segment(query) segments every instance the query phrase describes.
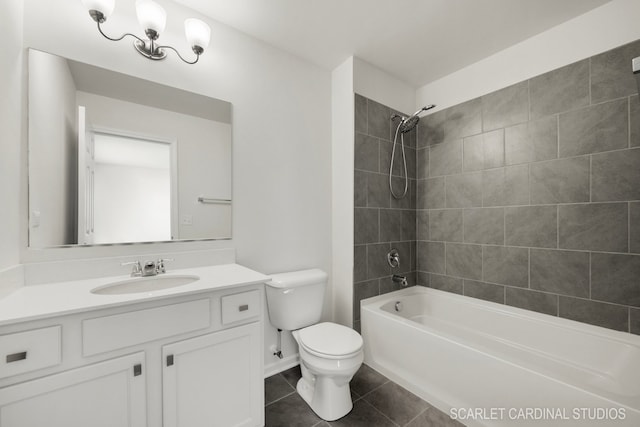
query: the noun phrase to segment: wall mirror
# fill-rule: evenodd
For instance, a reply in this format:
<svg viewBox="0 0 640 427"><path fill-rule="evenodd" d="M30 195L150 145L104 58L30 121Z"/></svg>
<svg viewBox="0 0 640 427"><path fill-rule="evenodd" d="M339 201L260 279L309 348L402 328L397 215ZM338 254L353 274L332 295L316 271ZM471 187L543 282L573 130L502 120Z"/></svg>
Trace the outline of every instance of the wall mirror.
<svg viewBox="0 0 640 427"><path fill-rule="evenodd" d="M231 170L232 164L231 107L230 103L71 60L34 49L29 49L28 103L29 161L29 247L36 248L66 246L231 238Z"/></svg>

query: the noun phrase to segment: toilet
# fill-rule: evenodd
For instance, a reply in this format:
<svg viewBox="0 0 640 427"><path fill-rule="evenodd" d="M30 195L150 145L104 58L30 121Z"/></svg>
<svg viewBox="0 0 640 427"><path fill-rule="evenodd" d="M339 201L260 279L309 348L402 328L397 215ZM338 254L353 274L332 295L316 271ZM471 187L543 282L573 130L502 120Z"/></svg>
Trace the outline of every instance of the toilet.
<svg viewBox="0 0 640 427"><path fill-rule="evenodd" d="M350 412L353 406L349 385L350 381L363 362L363 341L361 336L351 328L329 322L318 323L321 317L325 290L328 276L324 271L317 269L305 270L271 275L271 281L266 283L266 294L270 323L278 329L291 331L299 347L300 363L302 378L298 381L296 389L299 394L319 417L327 421L331 421L341 418Z"/></svg>

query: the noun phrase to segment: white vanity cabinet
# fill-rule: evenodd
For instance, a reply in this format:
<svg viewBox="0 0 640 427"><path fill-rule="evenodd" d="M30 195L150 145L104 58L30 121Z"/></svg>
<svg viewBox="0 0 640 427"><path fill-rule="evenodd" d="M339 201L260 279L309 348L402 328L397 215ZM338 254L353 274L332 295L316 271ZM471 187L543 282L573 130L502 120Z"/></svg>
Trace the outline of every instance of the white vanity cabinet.
<svg viewBox="0 0 640 427"><path fill-rule="evenodd" d="M161 426L258 427L264 425L263 340L262 310L264 294L263 285L259 284L135 304L0 327L0 360L12 360L4 366L0 362L0 427L154 427ZM37 343L44 335L49 341L45 348Z"/></svg>
<svg viewBox="0 0 640 427"><path fill-rule="evenodd" d="M261 378L261 353L256 351L260 338L262 326L255 322L250 324L229 329L164 346L162 352L164 364L163 371L163 427L187 426L192 427L247 427L263 425L263 388L256 382L256 378Z"/></svg>
<svg viewBox="0 0 640 427"><path fill-rule="evenodd" d="M138 353L78 368L0 389L0 427L35 427L39 426L56 427L112 427L116 426L131 427L146 427L146 382L142 370L144 359L144 353Z"/></svg>

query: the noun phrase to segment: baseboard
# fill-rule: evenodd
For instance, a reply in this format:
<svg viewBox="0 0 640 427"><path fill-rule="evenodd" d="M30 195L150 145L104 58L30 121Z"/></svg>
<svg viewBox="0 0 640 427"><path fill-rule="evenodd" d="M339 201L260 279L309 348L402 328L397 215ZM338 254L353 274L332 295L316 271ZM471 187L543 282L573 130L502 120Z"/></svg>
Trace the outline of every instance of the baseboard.
<svg viewBox="0 0 640 427"><path fill-rule="evenodd" d="M286 370L299 364L299 357L298 353L294 353L296 354L291 355L272 363L265 365L264 370L264 377L266 378Z"/></svg>

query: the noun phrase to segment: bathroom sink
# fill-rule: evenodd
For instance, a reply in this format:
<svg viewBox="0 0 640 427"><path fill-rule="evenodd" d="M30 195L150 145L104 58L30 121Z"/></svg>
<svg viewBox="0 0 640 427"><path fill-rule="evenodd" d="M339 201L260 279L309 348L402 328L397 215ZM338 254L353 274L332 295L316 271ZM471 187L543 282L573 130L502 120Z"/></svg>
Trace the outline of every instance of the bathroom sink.
<svg viewBox="0 0 640 427"><path fill-rule="evenodd" d="M90 293L104 295L115 295L148 292L163 290L186 285L199 280L199 276L185 275L164 275L160 276L155 276L136 278L115 282L92 289Z"/></svg>

